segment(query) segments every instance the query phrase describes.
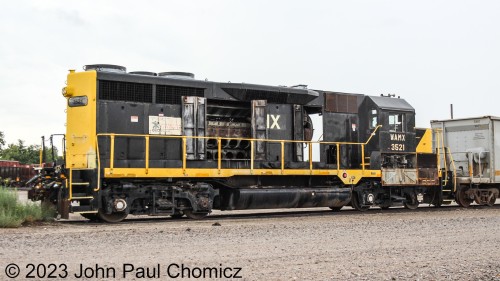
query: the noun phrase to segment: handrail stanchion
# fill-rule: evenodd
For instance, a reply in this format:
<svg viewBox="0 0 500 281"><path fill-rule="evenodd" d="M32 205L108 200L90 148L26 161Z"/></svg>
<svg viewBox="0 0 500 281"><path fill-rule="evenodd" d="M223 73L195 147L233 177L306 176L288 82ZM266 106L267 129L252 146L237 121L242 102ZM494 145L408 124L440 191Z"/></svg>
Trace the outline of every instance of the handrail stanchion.
<svg viewBox="0 0 500 281"><path fill-rule="evenodd" d="M184 135L182 138L182 164L183 174L187 173L186 172L186 147L187 141L186 143L186 138Z"/></svg>
<svg viewBox="0 0 500 281"><path fill-rule="evenodd" d="M72 176L73 172L72 174L72 170L70 167L69 172L69 192L68 201L71 201L73 196L72 189L72 184L73 186L72 182L73 178Z"/></svg>
<svg viewBox="0 0 500 281"><path fill-rule="evenodd" d="M148 174L149 170L149 148L150 144L149 140L150 140L149 136L145 136L145 168L145 173Z"/></svg>
<svg viewBox="0 0 500 281"><path fill-rule="evenodd" d="M337 158L337 171L339 175L340 173L340 144L338 143L336 143L336 147L337 151L336 150L337 154L336 152Z"/></svg>
<svg viewBox="0 0 500 281"><path fill-rule="evenodd" d="M217 155L218 155L217 159L218 163L217 164L218 168L218 172L220 175L222 166L221 164L222 162L222 154L221 137L217 138L218 146Z"/></svg>
<svg viewBox="0 0 500 281"><path fill-rule="evenodd" d="M312 146L313 144L310 140L309 145L309 168L312 175L313 164L312 157L313 159L312 154Z"/></svg>
<svg viewBox="0 0 500 281"><path fill-rule="evenodd" d="M251 174L253 174L254 170L254 140L251 140L250 145L251 146L250 153L250 162Z"/></svg>
<svg viewBox="0 0 500 281"><path fill-rule="evenodd" d="M281 171L282 175L284 173L285 161L285 155L284 150L285 152L284 145L284 141L281 141Z"/></svg>
<svg viewBox="0 0 500 281"><path fill-rule="evenodd" d="M115 140L115 136L116 135L112 134L110 136L110 169L112 173L112 171L114 167L114 154Z"/></svg>
<svg viewBox="0 0 500 281"><path fill-rule="evenodd" d="M366 171L365 170L365 145L363 144L361 144L361 148L362 156L361 154L362 162L362 172Z"/></svg>
<svg viewBox="0 0 500 281"><path fill-rule="evenodd" d="M99 191L100 189L101 170L100 159L99 143L98 141L99 135L96 135L96 140L97 162L97 187L93 190L95 191Z"/></svg>

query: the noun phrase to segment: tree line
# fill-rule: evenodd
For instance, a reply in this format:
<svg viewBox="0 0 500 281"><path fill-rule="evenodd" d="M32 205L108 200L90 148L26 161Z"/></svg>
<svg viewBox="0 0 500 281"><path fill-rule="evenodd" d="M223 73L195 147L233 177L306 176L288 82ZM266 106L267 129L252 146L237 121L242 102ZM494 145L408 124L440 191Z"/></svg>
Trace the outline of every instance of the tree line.
<svg viewBox="0 0 500 281"><path fill-rule="evenodd" d="M18 161L22 164L32 164L40 162L40 153L41 145L26 145L24 140L18 139L16 143L7 144L5 140L5 136L4 132L0 131L0 160L9 160ZM51 147L46 150L46 162L53 162ZM57 156L57 150L58 149L54 148L54 154L56 159L61 158Z"/></svg>

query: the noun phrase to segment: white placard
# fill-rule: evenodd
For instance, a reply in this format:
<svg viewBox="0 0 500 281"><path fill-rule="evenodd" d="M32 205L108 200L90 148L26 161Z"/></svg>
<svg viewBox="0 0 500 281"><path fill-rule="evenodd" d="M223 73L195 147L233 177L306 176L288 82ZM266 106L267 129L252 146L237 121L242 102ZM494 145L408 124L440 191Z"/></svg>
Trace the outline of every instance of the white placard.
<svg viewBox="0 0 500 281"><path fill-rule="evenodd" d="M149 134L166 135L181 135L182 131L181 123L181 118L172 117L156 116L149 116Z"/></svg>

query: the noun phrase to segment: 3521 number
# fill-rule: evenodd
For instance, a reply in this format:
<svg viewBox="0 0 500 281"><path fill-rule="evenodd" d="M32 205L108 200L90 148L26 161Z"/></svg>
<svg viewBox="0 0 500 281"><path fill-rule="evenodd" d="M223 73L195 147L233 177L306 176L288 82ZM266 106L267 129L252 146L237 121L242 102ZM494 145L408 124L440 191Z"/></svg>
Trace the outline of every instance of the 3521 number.
<svg viewBox="0 0 500 281"><path fill-rule="evenodd" d="M405 144L391 144L391 150L394 151L405 151Z"/></svg>

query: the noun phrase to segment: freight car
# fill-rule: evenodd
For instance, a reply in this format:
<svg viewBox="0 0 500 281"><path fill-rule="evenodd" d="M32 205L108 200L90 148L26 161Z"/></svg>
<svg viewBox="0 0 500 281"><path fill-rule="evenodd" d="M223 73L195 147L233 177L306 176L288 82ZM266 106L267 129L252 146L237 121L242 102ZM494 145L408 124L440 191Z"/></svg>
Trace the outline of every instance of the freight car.
<svg viewBox="0 0 500 281"><path fill-rule="evenodd" d="M35 166L37 165L29 164L20 164L19 161L4 160L0 160L0 185L19 187L24 186L27 181L36 175Z"/></svg>
<svg viewBox="0 0 500 281"><path fill-rule="evenodd" d="M463 207L468 207L473 202L482 205L493 206L500 193L500 156L498 151L500 148L500 118L491 116L482 116L484 117L469 118L435 121L431 121L431 127L437 132L441 132L441 141L446 148L449 149L449 153L443 154L443 158L444 164L450 165L453 172L453 189L449 191L455 193L456 202Z"/></svg>
<svg viewBox="0 0 500 281"><path fill-rule="evenodd" d="M303 85L289 87L234 83L222 83L194 79L194 74L178 72L127 72L125 67L110 65L87 65L82 72L70 71L62 94L67 100L67 116L65 164L44 169L29 194L29 198L53 203L62 217L67 218L69 213L80 213L86 218L118 223L128 215L169 215L177 217L203 218L214 209L227 210L277 208L325 207L337 210L348 204L361 212L375 205L384 208L400 205L413 209L423 202L436 205L451 202L455 193L444 193L450 183L447 179L454 173L440 166L445 149L433 148L432 129L415 129L415 109L403 99L387 96L370 96L309 89ZM321 141L312 140L314 125L322 124L323 136ZM313 147L320 148L316 156Z"/></svg>

